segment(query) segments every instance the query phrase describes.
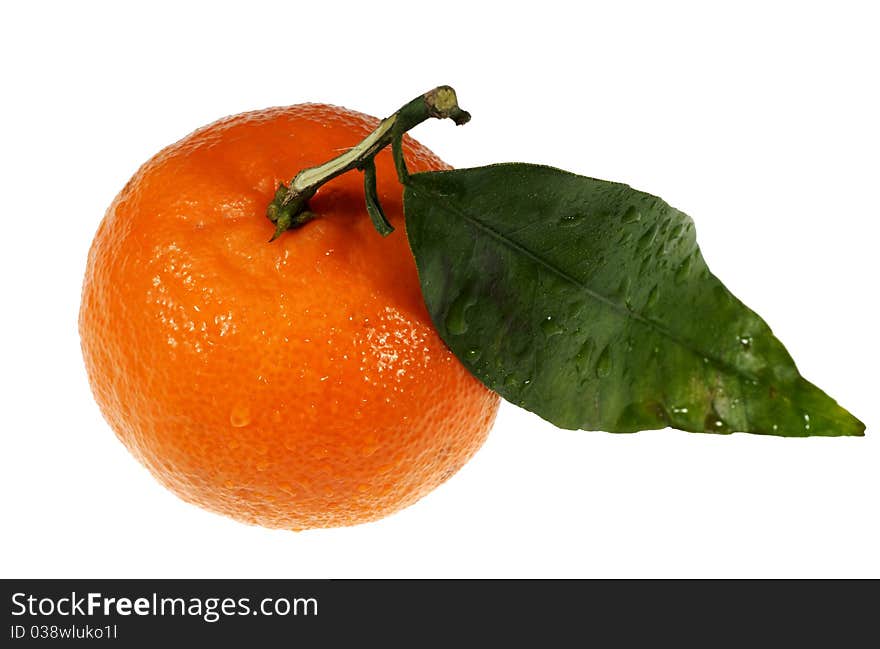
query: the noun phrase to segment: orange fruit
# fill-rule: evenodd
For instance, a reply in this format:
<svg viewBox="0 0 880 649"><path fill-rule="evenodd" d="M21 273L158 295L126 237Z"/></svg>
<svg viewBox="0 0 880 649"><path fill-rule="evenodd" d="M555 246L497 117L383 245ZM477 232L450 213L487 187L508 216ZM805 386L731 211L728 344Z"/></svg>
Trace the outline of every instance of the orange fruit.
<svg viewBox="0 0 880 649"><path fill-rule="evenodd" d="M309 204L319 218L269 244L274 228L264 214L280 182L289 180L298 170L322 163L359 142L379 123L374 118L329 105L302 105L234 115L205 127L160 152L140 168L107 210L88 256L79 323L83 354L95 399L118 437L161 483L189 502L248 523L291 529L350 525L380 518L414 502L455 473L481 446L495 417L500 399L480 384L447 349L433 328L422 299L415 265L405 237L399 185L388 150L376 157L380 198L396 231L385 239L375 232L365 209L361 174L352 171L324 185ZM407 137L405 153L412 171L448 168L428 150Z"/></svg>

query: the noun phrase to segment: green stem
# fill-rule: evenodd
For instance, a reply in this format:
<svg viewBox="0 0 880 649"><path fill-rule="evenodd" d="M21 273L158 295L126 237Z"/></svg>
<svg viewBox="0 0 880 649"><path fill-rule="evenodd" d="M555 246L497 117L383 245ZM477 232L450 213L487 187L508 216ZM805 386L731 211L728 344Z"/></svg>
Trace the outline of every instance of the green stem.
<svg viewBox="0 0 880 649"><path fill-rule="evenodd" d="M405 132L430 118L451 118L458 126L470 120L470 115L458 106L455 90L448 86L439 86L409 102L392 115L382 120L376 129L355 147L321 165L302 170L294 177L289 186L280 184L273 200L267 210L267 218L277 226L272 241L285 231L298 227L316 216L309 209L308 202L322 185L332 179L353 169L366 170L371 169L375 155L393 141L399 151L398 143ZM381 233L386 234L392 230L385 220L375 196L375 174L370 173L365 184L370 214ZM401 159L397 171L406 170Z"/></svg>

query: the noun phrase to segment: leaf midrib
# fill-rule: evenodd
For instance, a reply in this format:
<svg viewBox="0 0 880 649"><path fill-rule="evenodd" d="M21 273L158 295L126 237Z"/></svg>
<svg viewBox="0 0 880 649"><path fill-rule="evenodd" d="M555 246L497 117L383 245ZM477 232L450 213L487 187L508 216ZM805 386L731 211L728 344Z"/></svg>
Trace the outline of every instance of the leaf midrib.
<svg viewBox="0 0 880 649"><path fill-rule="evenodd" d="M711 353L695 349L661 324L616 302L597 292L576 277L551 263L539 255L513 240L486 223L470 215L451 202L448 194L442 194L432 188L424 186L418 189L423 189L433 196L445 198L440 204L502 244L524 255L554 274L578 288L595 300L604 304L623 317L628 317L643 324L699 358L708 358L710 362L720 369L752 381L761 381L759 377L718 358ZM411 191L416 191L411 183L406 184Z"/></svg>

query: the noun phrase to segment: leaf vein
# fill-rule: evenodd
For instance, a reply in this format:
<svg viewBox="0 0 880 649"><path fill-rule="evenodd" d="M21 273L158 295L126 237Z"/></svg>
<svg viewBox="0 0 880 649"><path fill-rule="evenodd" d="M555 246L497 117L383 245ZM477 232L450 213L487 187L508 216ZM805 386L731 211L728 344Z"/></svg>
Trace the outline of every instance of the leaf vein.
<svg viewBox="0 0 880 649"><path fill-rule="evenodd" d="M595 300L605 305L622 317L628 317L657 332L694 355L707 358L720 369L750 380L760 380L756 376L719 358L710 352L695 349L684 340L674 334L661 324L636 312L593 290L581 280L553 264L534 252L488 224L462 210L445 196L444 207L503 245L518 252L570 284L574 285ZM431 188L423 188L438 197L438 193Z"/></svg>

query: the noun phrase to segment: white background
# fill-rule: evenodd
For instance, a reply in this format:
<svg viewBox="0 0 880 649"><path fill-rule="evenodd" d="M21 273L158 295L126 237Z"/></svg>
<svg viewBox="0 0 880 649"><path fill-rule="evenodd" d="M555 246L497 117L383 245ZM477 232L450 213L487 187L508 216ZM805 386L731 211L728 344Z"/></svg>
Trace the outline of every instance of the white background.
<svg viewBox="0 0 880 649"><path fill-rule="evenodd" d="M246 577L651 577L731 577L880 576L880 414L877 373L880 107L880 21L869 3L731 3L728 9L710 8L716 3L500 3L254 2L237 3L4 3L0 10L2 215L0 223L2 412L0 576L7 577L91 576ZM590 176L623 181L662 197L694 217L705 258L730 288L770 323L803 372L869 425L864 439L796 439L695 435L669 430L627 436L558 430L522 410L505 404L486 446L456 477L412 507L384 520L354 528L293 533L248 527L185 504L159 486L114 437L92 400L80 355L76 320L86 252L104 210L135 169L158 149L219 116L274 105L323 100L381 116L440 82L452 84L475 119L463 129L439 122L419 126L414 135L456 167L513 160L547 163Z"/></svg>

